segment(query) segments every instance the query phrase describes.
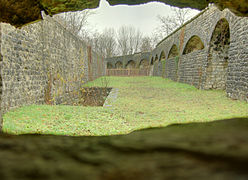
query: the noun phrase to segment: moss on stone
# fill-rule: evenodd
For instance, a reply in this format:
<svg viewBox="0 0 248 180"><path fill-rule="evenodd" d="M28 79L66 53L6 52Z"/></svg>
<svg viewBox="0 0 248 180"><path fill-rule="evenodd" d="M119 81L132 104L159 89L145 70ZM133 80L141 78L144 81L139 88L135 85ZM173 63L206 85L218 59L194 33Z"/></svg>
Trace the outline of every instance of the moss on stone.
<svg viewBox="0 0 248 180"><path fill-rule="evenodd" d="M162 2L169 5L183 8L184 7L190 7L195 9L199 9L200 10L205 8L208 4L208 2L204 0L157 0L158 2ZM152 0L106 0L112 5L124 4L133 5L142 4L154 1Z"/></svg>
<svg viewBox="0 0 248 180"><path fill-rule="evenodd" d="M18 27L28 23L34 21L41 19L41 12L40 14L41 8L39 2L39 0L0 0L0 22L4 22L9 23Z"/></svg>
<svg viewBox="0 0 248 180"><path fill-rule="evenodd" d="M99 5L99 0L76 0L78 1L72 0L41 0L41 2L40 2L42 6L46 11L50 15L58 14L58 13L70 11L75 11L87 9L93 8L97 8Z"/></svg>

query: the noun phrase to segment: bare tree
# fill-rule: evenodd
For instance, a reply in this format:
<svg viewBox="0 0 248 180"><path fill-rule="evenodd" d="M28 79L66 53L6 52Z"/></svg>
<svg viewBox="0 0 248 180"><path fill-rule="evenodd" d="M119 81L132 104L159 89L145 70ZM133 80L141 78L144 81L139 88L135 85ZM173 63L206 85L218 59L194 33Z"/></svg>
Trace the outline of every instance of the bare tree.
<svg viewBox="0 0 248 180"><path fill-rule="evenodd" d="M161 37L165 37L169 35L171 33L177 28L184 24L185 22L191 18L190 13L191 10L186 8L182 9L171 7L172 13L172 15L164 16L157 16L158 20L160 24L158 28L157 29L156 35Z"/></svg>
<svg viewBox="0 0 248 180"><path fill-rule="evenodd" d="M148 52L152 51L153 47L154 49L153 44L153 39L151 37L145 36L147 37L143 37L141 41L140 51L143 52Z"/></svg>
<svg viewBox="0 0 248 180"><path fill-rule="evenodd" d="M104 30L102 34L102 39L104 42L105 57L111 57L115 55L116 55L116 48L117 44L116 41L115 30L112 28L108 28Z"/></svg>
<svg viewBox="0 0 248 180"><path fill-rule="evenodd" d="M123 55L127 55L128 53L128 48L129 34L126 32L128 32L128 28L127 26L123 26L119 28L117 32L117 40L119 48L119 50L122 56Z"/></svg>
<svg viewBox="0 0 248 180"><path fill-rule="evenodd" d="M69 30L71 32L75 34L83 37L87 35L84 34L87 32L85 27L86 27L88 23L87 21L90 16L94 14L94 11L90 10L83 10L85 11L70 12L62 13L54 16L55 18L61 22L61 24L63 24L65 28Z"/></svg>
<svg viewBox="0 0 248 180"><path fill-rule="evenodd" d="M92 34L87 43L92 46L92 47L97 53L106 58L109 57L111 57L118 54L116 53L117 47L117 45L115 35L115 30L112 28L107 28L101 33L97 32L97 31Z"/></svg>
<svg viewBox="0 0 248 180"><path fill-rule="evenodd" d="M121 55L126 55L135 53L139 51L142 39L142 34L139 29L136 29L132 26L122 26L118 29L117 34L117 40L119 48Z"/></svg>
<svg viewBox="0 0 248 180"><path fill-rule="evenodd" d="M128 32L127 32L129 35L129 44L128 48L129 46L128 54L132 54L139 51L142 39L142 34L140 30L139 29L135 29L133 26L129 26L128 28Z"/></svg>

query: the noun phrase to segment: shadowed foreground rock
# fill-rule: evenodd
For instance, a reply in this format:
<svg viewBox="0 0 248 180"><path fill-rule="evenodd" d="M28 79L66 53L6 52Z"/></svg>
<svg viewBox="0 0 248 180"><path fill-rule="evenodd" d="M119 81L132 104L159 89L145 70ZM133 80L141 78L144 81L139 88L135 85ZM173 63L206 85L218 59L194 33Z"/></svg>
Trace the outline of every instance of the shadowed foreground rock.
<svg viewBox="0 0 248 180"><path fill-rule="evenodd" d="M0 0L0 22L4 22L9 23L17 27L19 27L30 22L42 19L40 11L44 10L47 14L52 15L57 14L62 12L82 10L91 8L95 8L99 6L99 0ZM228 8L237 15L242 16L248 16L248 4L247 0L156 0L162 2L169 5L180 7L189 7L201 10L205 8L209 3L214 3L221 9ZM141 4L154 1L155 0L107 0L111 5L126 4L130 5L134 5Z"/></svg>
<svg viewBox="0 0 248 180"><path fill-rule="evenodd" d="M248 118L245 119L234 119L207 123L203 123L180 125L174 125L164 128L157 128L144 130L135 132L128 135L104 137L77 137L55 136L27 135L18 136L0 135L0 180L11 179L47 179L51 180L62 179L107 180L151 180L176 179L248 179Z"/></svg>

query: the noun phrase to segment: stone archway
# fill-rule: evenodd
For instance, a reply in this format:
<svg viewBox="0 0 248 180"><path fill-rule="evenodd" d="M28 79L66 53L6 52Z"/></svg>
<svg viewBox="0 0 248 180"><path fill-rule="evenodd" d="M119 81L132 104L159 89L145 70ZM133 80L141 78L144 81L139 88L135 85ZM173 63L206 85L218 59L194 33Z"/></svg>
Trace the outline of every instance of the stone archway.
<svg viewBox="0 0 248 180"><path fill-rule="evenodd" d="M128 63L126 65L126 69L134 69L136 65L134 61L132 60L128 61Z"/></svg>
<svg viewBox="0 0 248 180"><path fill-rule="evenodd" d="M178 77L179 61L179 52L178 47L174 44L171 48L169 52L166 65L165 69L166 73L166 77L171 79L175 81L177 81Z"/></svg>
<svg viewBox="0 0 248 180"><path fill-rule="evenodd" d="M155 76L159 76L159 59L157 54L156 54L153 67L153 75Z"/></svg>
<svg viewBox="0 0 248 180"><path fill-rule="evenodd" d="M223 19L219 20L216 25L211 37L208 55L206 73L205 89L220 89L225 90L226 88L227 73L228 63L228 52L230 44L230 31L229 24L227 20L223 18Z"/></svg>
<svg viewBox="0 0 248 180"><path fill-rule="evenodd" d="M158 55L156 55L155 58L154 62L157 62L158 60Z"/></svg>
<svg viewBox="0 0 248 180"><path fill-rule="evenodd" d="M174 44L171 48L169 52L168 59L178 56L179 56L179 51L176 45Z"/></svg>
<svg viewBox="0 0 248 180"><path fill-rule="evenodd" d="M152 57L150 64L151 65L155 64L154 63L154 58Z"/></svg>
<svg viewBox="0 0 248 180"><path fill-rule="evenodd" d="M166 57L164 51L162 51L160 55L159 61L161 62L161 73L162 77L165 77L165 72L166 72L165 68L166 64Z"/></svg>
<svg viewBox="0 0 248 180"><path fill-rule="evenodd" d="M159 61L162 61L166 59L164 51L162 51L160 55Z"/></svg>
<svg viewBox="0 0 248 180"><path fill-rule="evenodd" d="M195 35L191 37L188 41L184 49L183 54L188 54L195 51L204 49L204 45L200 38L201 37L199 37Z"/></svg>
<svg viewBox="0 0 248 180"><path fill-rule="evenodd" d="M115 68L118 69L122 69L123 67L123 63L119 61L115 64Z"/></svg>
<svg viewBox="0 0 248 180"><path fill-rule="evenodd" d="M139 68L142 69L148 68L149 67L149 63L147 59L142 59L139 64Z"/></svg>
<svg viewBox="0 0 248 180"><path fill-rule="evenodd" d="M152 57L150 63L150 69L149 76L152 76L153 75L154 63L154 57Z"/></svg>
<svg viewBox="0 0 248 180"><path fill-rule="evenodd" d="M108 62L107 65L107 69L113 69L113 65L112 64Z"/></svg>

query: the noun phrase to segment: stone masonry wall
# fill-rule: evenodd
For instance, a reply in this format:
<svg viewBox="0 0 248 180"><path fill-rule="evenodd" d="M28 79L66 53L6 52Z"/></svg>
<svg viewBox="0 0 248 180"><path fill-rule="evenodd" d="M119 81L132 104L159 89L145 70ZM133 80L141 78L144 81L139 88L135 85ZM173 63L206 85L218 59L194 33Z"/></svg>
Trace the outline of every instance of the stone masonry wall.
<svg viewBox="0 0 248 180"><path fill-rule="evenodd" d="M248 25L248 18L237 17L228 10L221 11L212 5L210 7L203 11L191 21L183 26L161 42L151 53L150 60L158 55L160 55L163 50L167 56L165 68L166 70L164 77L167 78L184 83L190 84L202 89L216 89L220 88L225 90L228 96L234 99L238 99L248 101L248 57L247 49L248 43L248 33L247 29ZM208 72L211 65L209 58L211 55L211 50L212 38L216 30L216 25L223 19L228 22L228 26L230 29L230 45L227 47L217 49L212 61L214 62L211 73ZM183 54L183 50L186 48L186 44L192 36L199 36L205 47L201 50L194 51L188 54ZM175 64L172 59L168 59L169 52L174 43L179 48L179 56L178 54L179 61L178 68ZM217 84L219 85L209 86L209 84L219 83ZM154 71L160 71L160 69L154 69ZM222 36L222 34L217 34L217 36ZM222 42L213 42L217 44Z"/></svg>
<svg viewBox="0 0 248 180"><path fill-rule="evenodd" d="M3 88L1 92L2 101L1 102L1 109L3 113L11 109L25 105L34 104L53 103L57 104L72 100L72 98L76 98L81 87L82 83L92 80L104 74L105 70L104 71L105 66L100 56L95 53L82 41L77 37L68 31L60 24L52 18L45 16L44 20L24 27L21 29L17 29L7 24L0 24L0 51L2 84Z"/></svg>
<svg viewBox="0 0 248 180"><path fill-rule="evenodd" d="M142 59L143 60L145 60L149 61L150 57L150 52L143 52L141 53L137 53L132 55L120 56L116 57L106 58L104 60L105 63L109 63L114 68L116 68L117 63L120 62L122 63L124 69L130 60L131 62L131 60L135 62L135 68L139 68L141 64Z"/></svg>
<svg viewBox="0 0 248 180"><path fill-rule="evenodd" d="M248 17L237 17L227 9L221 11L213 5L211 5L160 42L152 52L150 52L149 59L150 68L153 76L160 76L180 82L189 84L201 89L220 89L225 90L228 96L234 99L238 99L248 101L248 21ZM184 54L185 48L189 48L188 43L192 37L198 37L195 39L200 39L200 44L191 46L192 47L200 47L200 49L188 50L189 54ZM124 56L115 58L105 59L106 62L112 63L116 61L124 62L125 64L127 57ZM141 58L137 57L134 61L135 61L137 65ZM178 54L172 53L172 48L174 52L178 52ZM128 59L135 56L129 55ZM162 56L166 58L161 61Z"/></svg>

